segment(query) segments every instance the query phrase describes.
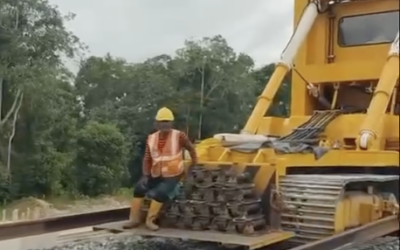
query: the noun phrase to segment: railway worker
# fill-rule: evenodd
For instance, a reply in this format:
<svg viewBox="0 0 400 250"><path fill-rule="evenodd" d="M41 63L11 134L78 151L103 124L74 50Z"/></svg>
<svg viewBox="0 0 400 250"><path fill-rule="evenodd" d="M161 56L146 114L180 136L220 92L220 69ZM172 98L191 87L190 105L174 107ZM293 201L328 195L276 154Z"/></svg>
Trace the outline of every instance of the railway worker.
<svg viewBox="0 0 400 250"><path fill-rule="evenodd" d="M173 128L174 115L170 109L164 107L159 110L155 118L156 122L156 127L158 131L148 136L146 146L143 162L143 175L134 189L134 197L131 206L130 221L122 227L125 229L131 229L139 226L141 222L140 218L142 201L145 196L151 199L150 207L147 214L146 223L147 228L154 231L159 229L159 226L154 223L163 204L171 199L171 194L175 191L179 184L181 178L184 173L183 156L183 149L188 150L193 165L197 164L197 156L193 145L188 138L186 134Z"/></svg>

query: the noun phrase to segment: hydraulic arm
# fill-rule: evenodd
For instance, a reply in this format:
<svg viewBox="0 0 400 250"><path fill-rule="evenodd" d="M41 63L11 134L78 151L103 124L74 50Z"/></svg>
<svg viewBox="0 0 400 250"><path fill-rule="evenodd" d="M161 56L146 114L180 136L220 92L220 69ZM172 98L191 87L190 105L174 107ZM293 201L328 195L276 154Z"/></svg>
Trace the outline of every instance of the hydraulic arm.
<svg viewBox="0 0 400 250"><path fill-rule="evenodd" d="M277 91L285 76L292 67L293 61L300 47L306 38L314 23L318 15L318 3L315 1L311 1L304 11L299 23L287 46L281 55L280 61L277 65L275 70L258 100L241 134L252 134L256 133L260 122L269 108Z"/></svg>
<svg viewBox="0 0 400 250"><path fill-rule="evenodd" d="M361 126L358 141L359 148L365 150L369 149L373 144L373 140L381 136L382 136L383 126L383 118L397 81L399 77L399 31L390 48L387 61L385 64L383 69L372 99L369 106L366 117Z"/></svg>

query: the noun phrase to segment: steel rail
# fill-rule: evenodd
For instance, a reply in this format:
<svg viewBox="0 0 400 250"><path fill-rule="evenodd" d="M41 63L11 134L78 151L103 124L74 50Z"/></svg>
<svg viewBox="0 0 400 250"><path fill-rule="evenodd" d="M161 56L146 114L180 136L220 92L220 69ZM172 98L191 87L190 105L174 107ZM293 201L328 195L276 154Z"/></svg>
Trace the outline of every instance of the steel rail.
<svg viewBox="0 0 400 250"><path fill-rule="evenodd" d="M399 219L397 215L395 215L367 224L363 226L352 229L339 234L337 234L327 238L296 247L289 250L333 250L348 244L361 244L367 242L376 238L384 236L399 231Z"/></svg>
<svg viewBox="0 0 400 250"><path fill-rule="evenodd" d="M54 217L28 221L24 221L13 223L0 224L0 241L4 240L50 233L84 227L89 227L94 225L127 220L129 217L129 207L122 208L114 209L77 214Z"/></svg>

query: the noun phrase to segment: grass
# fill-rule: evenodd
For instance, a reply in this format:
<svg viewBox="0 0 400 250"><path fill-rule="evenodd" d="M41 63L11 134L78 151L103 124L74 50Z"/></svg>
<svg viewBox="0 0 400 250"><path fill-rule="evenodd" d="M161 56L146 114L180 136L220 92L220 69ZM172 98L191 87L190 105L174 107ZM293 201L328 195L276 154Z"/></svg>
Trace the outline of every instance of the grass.
<svg viewBox="0 0 400 250"><path fill-rule="evenodd" d="M38 203L44 203L51 204L52 208L58 210L70 210L75 207L80 207L88 209L92 208L96 210L96 207L107 207L107 205L113 206L117 206L119 204L129 203L131 199L133 194L133 190L128 188L122 188L118 190L118 191L111 195L101 195L97 197L89 197L81 195L77 196L66 195L54 197L45 197L41 199L34 198L30 197L15 201L8 204L0 204L0 211L3 209L17 209L24 210L38 205Z"/></svg>

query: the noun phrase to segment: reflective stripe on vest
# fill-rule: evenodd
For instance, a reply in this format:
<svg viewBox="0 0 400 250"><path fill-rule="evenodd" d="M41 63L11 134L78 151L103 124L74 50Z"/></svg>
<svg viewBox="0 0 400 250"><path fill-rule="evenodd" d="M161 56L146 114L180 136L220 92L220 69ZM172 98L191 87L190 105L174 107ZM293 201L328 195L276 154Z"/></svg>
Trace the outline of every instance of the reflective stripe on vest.
<svg viewBox="0 0 400 250"><path fill-rule="evenodd" d="M182 152L180 145L180 131L176 130L172 130L165 142L164 148L160 151L158 148L158 144L160 132L157 132L149 136L148 143L152 160L151 176L155 177L160 177L158 176L169 177L176 176L180 174L184 171Z"/></svg>

